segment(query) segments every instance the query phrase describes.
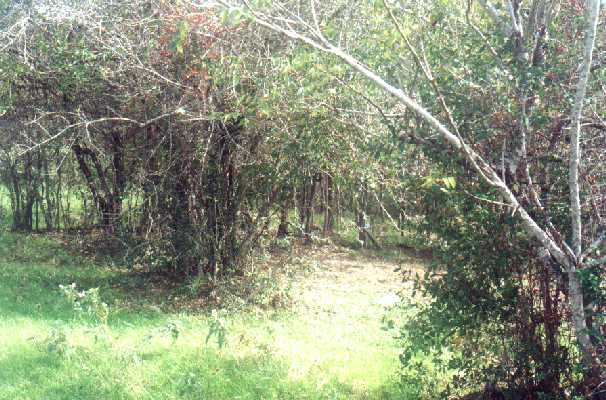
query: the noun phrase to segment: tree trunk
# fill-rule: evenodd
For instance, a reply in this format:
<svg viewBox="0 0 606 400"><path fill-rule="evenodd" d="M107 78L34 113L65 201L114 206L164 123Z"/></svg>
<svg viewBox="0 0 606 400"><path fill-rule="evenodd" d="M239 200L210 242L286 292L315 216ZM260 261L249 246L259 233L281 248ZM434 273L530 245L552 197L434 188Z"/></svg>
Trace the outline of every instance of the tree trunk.
<svg viewBox="0 0 606 400"><path fill-rule="evenodd" d="M581 117L586 95L586 91L592 63L601 0L588 0L587 5L587 26L585 40L585 45L583 61L576 92L574 105L571 114L571 141L570 152L569 181L571 212L572 236L572 248L576 259L568 268L570 304L574 328L582 352L585 365L593 370L599 368L595 358L595 349L589 337L587 330L585 308L583 302L583 288L577 273L577 266L582 260L582 213L581 209L579 173L581 153L580 143L581 139Z"/></svg>
<svg viewBox="0 0 606 400"><path fill-rule="evenodd" d="M307 241L311 239L313 221L314 211L313 207L316 189L316 182L313 175L311 176L307 176L301 188L300 195L300 223L302 227L304 239Z"/></svg>
<svg viewBox="0 0 606 400"><path fill-rule="evenodd" d="M84 177L94 202L96 206L99 211L106 209L105 200L100 195L90 169L85 159L85 153L84 149L78 144L73 144L72 149L77 161L81 172ZM84 203L84 209L86 209L86 203Z"/></svg>
<svg viewBox="0 0 606 400"><path fill-rule="evenodd" d="M124 156L124 146L121 134L117 131L113 131L111 138L112 156L113 154L112 165L114 174L113 189L113 193L111 193L111 206L112 218L111 222L112 232L115 228L120 226L120 217L122 213L123 201L125 193L126 182Z"/></svg>
<svg viewBox="0 0 606 400"><path fill-rule="evenodd" d="M288 213L289 209L288 200L287 196L285 196L280 205L280 221L277 232L277 237L282 238L288 236L289 233L288 228Z"/></svg>
<svg viewBox="0 0 606 400"><path fill-rule="evenodd" d="M356 219L358 234L358 240L363 248L367 248L368 240L366 232L366 216L365 212L361 209L360 209L357 214L357 219Z"/></svg>
<svg viewBox="0 0 606 400"><path fill-rule="evenodd" d="M324 214L323 235L328 236L333 233L334 219L333 204L333 200L332 177L325 173L323 181L324 194L323 198L324 202Z"/></svg>

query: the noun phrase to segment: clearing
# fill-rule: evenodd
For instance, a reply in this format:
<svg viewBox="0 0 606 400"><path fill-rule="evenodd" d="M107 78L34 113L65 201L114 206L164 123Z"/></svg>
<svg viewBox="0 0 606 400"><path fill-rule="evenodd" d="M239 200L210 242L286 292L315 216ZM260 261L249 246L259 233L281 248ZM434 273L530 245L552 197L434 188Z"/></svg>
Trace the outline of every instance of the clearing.
<svg viewBox="0 0 606 400"><path fill-rule="evenodd" d="M173 306L180 301L177 289L170 294L149 284L148 278L122 269L99 266L86 259L69 254L55 239L0 232L0 392L0 399L347 399L380 399L407 398L398 383L398 350L393 331L385 331L382 321L387 308L410 289L396 269L422 269L421 263L413 258L400 257L400 263L340 248L328 247L305 249L306 270L296 274L291 289L294 304L285 311L255 310L196 312ZM74 311L73 306L60 292L59 285L73 282L82 290L98 286L101 299L109 305L109 317L106 325L85 313Z"/></svg>

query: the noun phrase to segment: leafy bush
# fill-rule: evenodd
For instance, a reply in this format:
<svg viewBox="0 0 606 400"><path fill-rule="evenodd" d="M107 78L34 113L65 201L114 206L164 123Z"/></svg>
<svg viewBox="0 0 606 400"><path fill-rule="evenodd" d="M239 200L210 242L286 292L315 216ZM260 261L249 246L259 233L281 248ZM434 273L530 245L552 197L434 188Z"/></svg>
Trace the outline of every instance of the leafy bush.
<svg viewBox="0 0 606 400"><path fill-rule="evenodd" d="M431 377L448 377L451 382L448 389L461 392L467 388L498 387L506 394L513 396L541 396L555 399L572 393L575 383L573 370L575 359L574 344L565 322L564 288L563 277L557 269L539 262L532 245L525 236L518 233L517 220L493 206L480 206L459 192L447 192L434 187L424 189L426 201L423 206L426 218L420 228L424 234L430 233L435 237L434 262L418 285L431 301L417 310L413 318L402 329L404 355L402 368L403 379L418 379L419 370ZM418 352L432 360L431 366L414 361ZM450 367L459 372L450 375ZM451 355L448 360L443 359L446 353ZM414 366L411 377L410 365Z"/></svg>
<svg viewBox="0 0 606 400"><path fill-rule="evenodd" d="M8 218L6 210L5 210L3 205L0 202L0 228L2 228L7 225L8 225Z"/></svg>
<svg viewBox="0 0 606 400"><path fill-rule="evenodd" d="M292 239L288 236L284 236L282 237L278 237L273 240L273 247L274 247L281 250L292 250Z"/></svg>
<svg viewBox="0 0 606 400"><path fill-rule="evenodd" d="M209 321L209 332L205 341L207 345L209 341L213 336L216 340L217 344L221 349L225 344L227 335L226 320L222 314L216 310L212 310L212 312Z"/></svg>
<svg viewBox="0 0 606 400"><path fill-rule="evenodd" d="M410 399L426 399L447 398L451 393L449 385L458 371L452 360L457 356L452 347L448 346L445 340L447 329L443 327L431 327L436 329L430 331L426 328L429 322L427 312L432 306L422 301L413 301L405 299L398 306L396 311L399 315L399 319L406 322L398 326L390 324L389 328L394 328L398 331L396 336L401 348L400 359L401 364L400 375L400 383L406 390Z"/></svg>
<svg viewBox="0 0 606 400"><path fill-rule="evenodd" d="M161 238L150 238L140 243L129 244L129 249L125 257L126 263L133 268L142 268L146 270L157 272L163 271L165 272L174 270L176 266L177 258L170 240L166 240Z"/></svg>

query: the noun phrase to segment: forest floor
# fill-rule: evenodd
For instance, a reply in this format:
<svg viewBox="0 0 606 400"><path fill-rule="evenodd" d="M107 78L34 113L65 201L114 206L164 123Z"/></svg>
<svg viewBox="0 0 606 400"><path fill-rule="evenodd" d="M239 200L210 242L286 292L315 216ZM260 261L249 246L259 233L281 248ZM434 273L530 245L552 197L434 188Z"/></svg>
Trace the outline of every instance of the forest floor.
<svg viewBox="0 0 606 400"><path fill-rule="evenodd" d="M302 250L297 259L307 267L292 274L289 289L290 305L284 309L224 309L193 311L191 307L176 307L192 298L176 288L151 282L149 278L117 267L100 265L66 250L59 240L40 236L23 236L0 231L0 399L355 399L388 399L407 398L407 390L398 384L399 350L394 331L385 329L384 319L401 296L407 296L412 288L404 272L423 271L422 261L410 256L387 257L330 246ZM78 310L61 293L59 286L73 283L80 290L98 287L100 300L108 304L109 314L106 324L101 322L95 307Z"/></svg>

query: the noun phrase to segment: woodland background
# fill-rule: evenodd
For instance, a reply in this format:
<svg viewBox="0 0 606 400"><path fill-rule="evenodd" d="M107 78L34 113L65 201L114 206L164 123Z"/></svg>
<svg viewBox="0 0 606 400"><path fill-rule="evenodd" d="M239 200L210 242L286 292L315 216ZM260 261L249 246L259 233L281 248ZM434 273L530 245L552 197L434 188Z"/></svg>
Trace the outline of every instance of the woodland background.
<svg viewBox="0 0 606 400"><path fill-rule="evenodd" d="M169 313L184 311L202 316L202 328L224 348L230 319L249 306L266 315L288 308L293 296L286 288L301 271L305 254L339 245L398 264L423 264L417 277L395 276L392 281L415 281L386 312L383 323L399 352L392 392L355 394L363 398L498 398L525 399L605 398L606 287L604 250L606 201L605 21L599 0L426 1L276 1L208 2L156 0L116 1L4 1L0 1L0 238L0 274L6 274L5 307L44 291L50 299L58 295L107 342L89 351L112 354L112 295L94 287L121 284L110 280L116 270L140 283L132 301L144 301L148 288L171 298ZM77 348L76 327L39 327L46 352L47 373L54 374L54 363L89 363L69 352ZM243 392L246 398L329 397L329 393L259 384L272 392ZM62 276L32 266L58 260L74 267ZM168 320L162 329L176 340L188 330ZM195 398L205 391L191 388L165 398ZM19 387L16 375L8 375L6 397ZM299 254L297 272L291 275L293 254ZM45 319L67 319L55 310ZM217 389L212 398L233 397ZM333 398L355 396L345 389ZM21 384L29 387L36 380L28 376ZM126 398L129 390L106 398ZM196 365L180 359L179 366Z"/></svg>

